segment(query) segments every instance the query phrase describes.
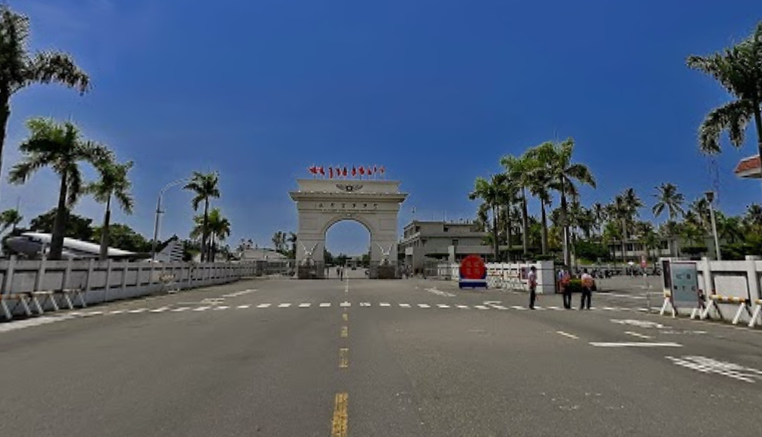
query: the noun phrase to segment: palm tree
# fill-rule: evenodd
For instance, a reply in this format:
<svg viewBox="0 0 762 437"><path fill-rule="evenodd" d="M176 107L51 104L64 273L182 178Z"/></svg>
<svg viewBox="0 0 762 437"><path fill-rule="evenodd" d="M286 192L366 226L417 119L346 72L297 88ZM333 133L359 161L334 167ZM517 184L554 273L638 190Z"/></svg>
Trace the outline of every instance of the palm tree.
<svg viewBox="0 0 762 437"><path fill-rule="evenodd" d="M207 246L206 245L208 237L208 228L207 224L209 215L209 206L211 198L220 198L219 183L219 178L217 172L203 173L194 171L190 181L183 188L194 192L195 196L192 200L192 207L196 212L200 204L204 202L203 224L201 238L201 262L205 260Z"/></svg>
<svg viewBox="0 0 762 437"><path fill-rule="evenodd" d="M296 250L296 245L298 237L296 233L290 232L288 234L287 241L291 246L290 250L290 254L289 257L291 258L295 258Z"/></svg>
<svg viewBox="0 0 762 437"><path fill-rule="evenodd" d="M111 216L111 201L113 197L125 213L131 214L134 206L134 200L130 192L131 184L127 174L133 165L132 161L122 164L118 164L112 159L108 159L97 163L96 167L99 173L100 179L87 185L84 190L85 193L92 194L95 200L100 203L105 203L105 208L104 219L101 233L100 250L99 260L106 260L108 256L110 220Z"/></svg>
<svg viewBox="0 0 762 437"><path fill-rule="evenodd" d="M499 233L497 209L503 195L503 185L505 181L505 175L499 174L491 177L489 181L480 177L476 178L474 189L469 195L469 200L481 199L486 210L490 210L492 217L492 226L494 254L496 263L499 259L499 244L498 237Z"/></svg>
<svg viewBox="0 0 762 437"><path fill-rule="evenodd" d="M705 232L709 232L711 229L711 216L710 209L708 200L704 197L700 197L690 204L689 209L691 211L694 213L694 219L697 225L699 225Z"/></svg>
<svg viewBox="0 0 762 437"><path fill-rule="evenodd" d="M657 200L652 209L654 216L658 218L666 208L668 211L670 220L674 221L685 213L682 207L684 200L683 194L679 193L676 186L670 183L663 183L656 188L657 193L653 195Z"/></svg>
<svg viewBox="0 0 762 437"><path fill-rule="evenodd" d="M719 138L722 131L727 130L732 145L739 148L743 145L745 137L745 129L752 117L756 123L758 150L762 153L762 97L762 22L759 22L752 37L722 52L703 57L692 55L687 58L687 66L713 76L736 100L714 109L707 115L699 129L699 147L702 152L712 154L721 152Z"/></svg>
<svg viewBox="0 0 762 437"><path fill-rule="evenodd" d="M204 215L198 215L194 217L194 221L195 225L190 234L190 238L197 239L205 234L210 238L207 251L205 258L214 262L214 248L216 243L223 241L230 235L230 223L228 219L223 217L219 208L213 208L207 215L205 220Z"/></svg>
<svg viewBox="0 0 762 437"><path fill-rule="evenodd" d="M744 216L744 221L749 225L760 227L762 227L762 207L758 204L753 204L748 206L746 212Z"/></svg>
<svg viewBox="0 0 762 437"><path fill-rule="evenodd" d="M68 218L68 209L74 206L79 197L83 192L83 183L79 163L86 162L94 165L110 158L111 153L102 145L83 139L77 127L72 122L57 123L51 119L37 118L28 121L27 125L31 135L18 146L24 156L21 162L12 167L9 179L11 183L20 184L25 182L38 170L44 167L50 167L60 178L60 187L49 255L50 259L57 260L61 258L63 246L65 225Z"/></svg>
<svg viewBox="0 0 762 437"><path fill-rule="evenodd" d="M33 84L40 84L57 83L68 87L78 89L82 95L90 88L90 82L88 75L78 67L72 59L66 54L54 51L46 51L29 53L27 47L30 33L28 17L14 12L6 4L0 4L0 170L2 166L2 161L7 125L11 113L10 100L13 95Z"/></svg>
<svg viewBox="0 0 762 437"><path fill-rule="evenodd" d="M541 211L541 224L542 228L541 235L541 250L543 255L546 255L548 250L548 236L547 215L546 208L552 206L551 190L554 186L549 170L543 163L533 159L530 165L531 178L529 187L530 193L540 201Z"/></svg>
<svg viewBox="0 0 762 437"><path fill-rule="evenodd" d="M522 243L523 253L525 257L528 253L529 237L529 222L528 207L527 190L532 186L532 171L536 164L533 160L527 158L526 155L520 157L516 157L511 155L506 155L501 160L501 164L505 169L505 173L507 177L520 193L520 199L522 211Z"/></svg>
<svg viewBox="0 0 762 437"><path fill-rule="evenodd" d="M604 223L607 219L607 215L606 206L598 202L597 202L592 205L591 209L594 219L594 226L596 230L599 234L602 234L603 226Z"/></svg>
<svg viewBox="0 0 762 437"><path fill-rule="evenodd" d="M23 219L23 218L17 209L9 209L0 213L0 234L6 231L10 227L14 232L16 227Z"/></svg>
<svg viewBox="0 0 762 437"><path fill-rule="evenodd" d="M548 170L550 179L554 182L554 189L559 192L564 236L564 261L565 265L571 265L571 256L569 248L569 233L567 196L578 197L577 183L585 184L595 188L596 183L591 171L586 165L572 162L575 144L573 138L569 138L561 143L546 142L530 150L527 154L537 158L540 162L544 162Z"/></svg>

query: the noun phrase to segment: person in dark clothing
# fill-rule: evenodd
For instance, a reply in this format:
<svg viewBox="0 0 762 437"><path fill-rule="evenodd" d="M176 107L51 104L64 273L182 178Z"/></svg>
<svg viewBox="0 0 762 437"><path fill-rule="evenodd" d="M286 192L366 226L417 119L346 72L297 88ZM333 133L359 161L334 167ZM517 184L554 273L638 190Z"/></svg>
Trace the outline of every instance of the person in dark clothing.
<svg viewBox="0 0 762 437"><path fill-rule="evenodd" d="M567 271L565 268L560 271L560 285L563 301L563 305L565 309L571 309L572 305L572 291L570 285L571 276L568 270Z"/></svg>
<svg viewBox="0 0 762 437"><path fill-rule="evenodd" d="M529 288L530 294L530 301L529 308L533 310L535 309L534 307L536 299L536 289L537 283L536 270L536 266L531 266L530 271L527 277L528 281Z"/></svg>
<svg viewBox="0 0 762 437"><path fill-rule="evenodd" d="M582 285L582 294L580 310L587 308L586 309L590 310L591 306L591 300L593 284L593 279L592 277L585 268L581 277Z"/></svg>

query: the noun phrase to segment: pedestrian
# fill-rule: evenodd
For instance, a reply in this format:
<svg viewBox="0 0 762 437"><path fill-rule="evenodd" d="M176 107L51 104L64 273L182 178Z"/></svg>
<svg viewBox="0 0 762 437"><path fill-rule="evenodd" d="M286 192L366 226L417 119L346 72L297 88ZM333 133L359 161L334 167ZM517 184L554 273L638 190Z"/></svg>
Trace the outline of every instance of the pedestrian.
<svg viewBox="0 0 762 437"><path fill-rule="evenodd" d="M534 307L536 299L536 288L537 284L536 271L536 266L531 266L529 274L527 276L530 294L530 299L529 308L533 310L535 309Z"/></svg>
<svg viewBox="0 0 762 437"><path fill-rule="evenodd" d="M586 309L590 310L591 306L591 298L592 294L593 280L592 276L588 272L585 268L581 277L582 287L582 294L580 310L587 308Z"/></svg>
<svg viewBox="0 0 762 437"><path fill-rule="evenodd" d="M561 272L561 276L560 283L564 308L567 309L572 309L572 289L570 286L571 275L570 275L569 271L564 268Z"/></svg>

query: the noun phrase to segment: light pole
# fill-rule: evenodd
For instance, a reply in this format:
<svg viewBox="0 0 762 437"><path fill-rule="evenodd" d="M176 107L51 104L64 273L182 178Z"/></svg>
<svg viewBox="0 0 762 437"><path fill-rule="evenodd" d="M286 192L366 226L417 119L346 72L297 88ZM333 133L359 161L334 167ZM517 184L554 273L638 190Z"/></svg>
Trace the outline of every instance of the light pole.
<svg viewBox="0 0 762 437"><path fill-rule="evenodd" d="M716 194L712 191L708 191L704 193L709 205L711 222L712 226L714 243L715 243L716 256L718 261L721 260L721 255L716 224L715 214L714 210L713 201Z"/></svg>
<svg viewBox="0 0 762 437"><path fill-rule="evenodd" d="M181 184L187 181L187 178L183 178L170 183L161 189L158 195L157 206L155 220L154 234L153 238L152 247L152 252L151 260L155 261L156 252L158 240L159 228L160 214L165 212L161 210L162 197L166 190L170 188Z"/></svg>

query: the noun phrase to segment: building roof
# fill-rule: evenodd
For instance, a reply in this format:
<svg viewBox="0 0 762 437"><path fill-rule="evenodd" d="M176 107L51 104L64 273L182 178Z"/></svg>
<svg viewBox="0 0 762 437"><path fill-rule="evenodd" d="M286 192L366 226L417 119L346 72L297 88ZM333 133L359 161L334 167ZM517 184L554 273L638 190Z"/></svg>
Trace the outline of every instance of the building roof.
<svg viewBox="0 0 762 437"><path fill-rule="evenodd" d="M758 178L762 177L762 167L759 155L755 155L743 159L739 162L734 172L738 176L742 178Z"/></svg>

